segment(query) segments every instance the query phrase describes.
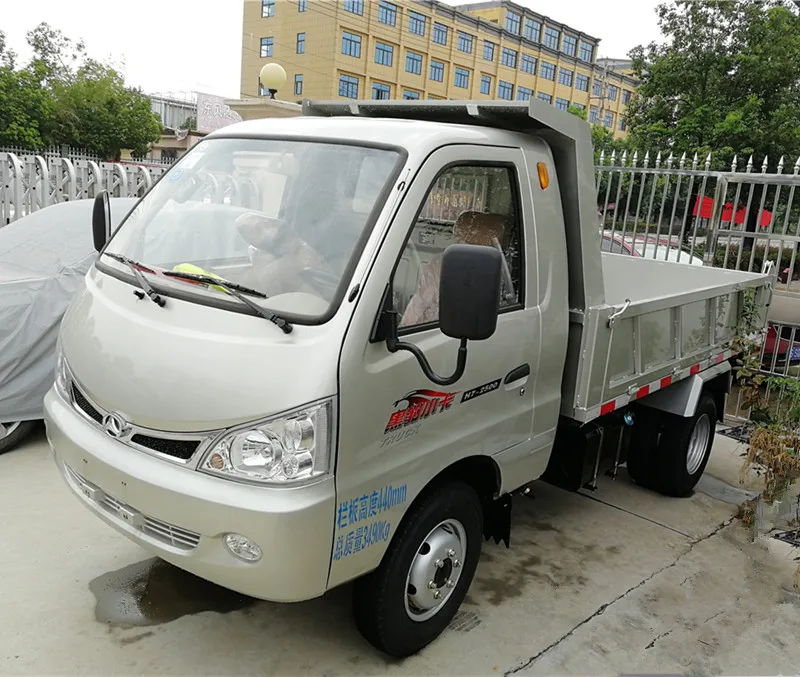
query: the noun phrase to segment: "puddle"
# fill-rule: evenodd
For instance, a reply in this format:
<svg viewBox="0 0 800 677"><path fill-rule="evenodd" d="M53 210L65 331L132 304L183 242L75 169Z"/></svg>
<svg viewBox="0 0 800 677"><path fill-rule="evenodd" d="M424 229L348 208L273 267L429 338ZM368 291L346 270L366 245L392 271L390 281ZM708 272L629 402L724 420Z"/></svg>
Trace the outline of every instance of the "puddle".
<svg viewBox="0 0 800 677"><path fill-rule="evenodd" d="M160 559L152 558L102 575L90 582L89 587L96 599L95 616L98 621L110 625L126 627L157 625L170 622L184 616L209 611L225 613L243 609L254 604L257 600L223 588L182 570Z"/></svg>
<svg viewBox="0 0 800 677"><path fill-rule="evenodd" d="M695 490L717 500L734 505L740 505L746 501L752 500L758 496L758 492L750 491L729 484L710 475L703 474L696 486Z"/></svg>

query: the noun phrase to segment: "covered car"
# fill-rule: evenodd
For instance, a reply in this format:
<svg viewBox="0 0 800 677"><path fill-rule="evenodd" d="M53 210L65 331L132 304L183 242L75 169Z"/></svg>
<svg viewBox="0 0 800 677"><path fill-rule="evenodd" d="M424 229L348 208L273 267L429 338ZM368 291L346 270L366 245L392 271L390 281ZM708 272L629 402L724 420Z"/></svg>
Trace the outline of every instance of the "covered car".
<svg viewBox="0 0 800 677"><path fill-rule="evenodd" d="M56 357L56 346L59 324L71 298L84 282L84 278L97 254L93 245L92 224L93 201L88 199L61 203L44 208L0 228L0 454L17 445L42 416L44 396L53 383ZM110 198L112 225L116 227L137 202L139 198Z"/></svg>

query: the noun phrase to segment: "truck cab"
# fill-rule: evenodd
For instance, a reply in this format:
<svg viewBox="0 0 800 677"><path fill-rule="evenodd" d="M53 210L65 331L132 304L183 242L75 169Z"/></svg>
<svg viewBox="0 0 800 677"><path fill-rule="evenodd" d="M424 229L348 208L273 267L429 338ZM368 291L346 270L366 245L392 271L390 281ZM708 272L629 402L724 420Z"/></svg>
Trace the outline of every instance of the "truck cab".
<svg viewBox="0 0 800 677"><path fill-rule="evenodd" d="M354 621L367 640L390 655L408 657L436 638L449 623L468 591L485 537L509 543L511 494L542 477L562 486L583 485L586 453L598 435L594 480L611 431L629 425L640 408L645 421L683 431L665 452L644 433L632 462L638 480L669 495L694 487L708 459L730 372L731 343L742 293L769 290L770 277L602 254L596 221L590 132L587 123L538 102L511 104L463 102L306 103L303 117L236 124L211 134L171 168L110 235L100 196L93 226L100 255L62 322L56 384L45 399L48 438L68 487L102 520L158 556L213 582L258 598L283 602L311 599L354 579ZM624 284L649 279L638 296ZM674 278L656 288L653 272ZM665 481L664 464L678 468Z"/></svg>

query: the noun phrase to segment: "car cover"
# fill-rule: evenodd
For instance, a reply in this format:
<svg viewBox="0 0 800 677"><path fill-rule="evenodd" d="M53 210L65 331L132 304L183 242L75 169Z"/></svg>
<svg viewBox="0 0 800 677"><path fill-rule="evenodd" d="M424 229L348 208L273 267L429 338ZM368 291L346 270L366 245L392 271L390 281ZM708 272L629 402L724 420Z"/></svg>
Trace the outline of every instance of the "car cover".
<svg viewBox="0 0 800 677"><path fill-rule="evenodd" d="M72 297L83 286L85 276L96 256L92 235L92 220L93 200L86 199L56 204L42 209L0 228L0 421L7 422L42 419L44 396L53 383L56 359L55 350L60 322ZM136 203L138 198L111 198L112 229L116 227Z"/></svg>

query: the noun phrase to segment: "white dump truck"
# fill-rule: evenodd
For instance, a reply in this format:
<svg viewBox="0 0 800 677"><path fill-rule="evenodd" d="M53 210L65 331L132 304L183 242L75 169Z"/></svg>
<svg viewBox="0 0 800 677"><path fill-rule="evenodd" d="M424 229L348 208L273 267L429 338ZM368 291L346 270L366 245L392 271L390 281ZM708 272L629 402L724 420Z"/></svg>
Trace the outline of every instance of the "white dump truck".
<svg viewBox="0 0 800 677"><path fill-rule="evenodd" d="M435 639L451 621L473 580L483 540L510 543L512 495L541 479L568 489L595 488L598 475L626 463L633 481L669 496L688 495L704 471L731 380L732 345L746 297L766 317L773 277L601 252L589 124L541 102L308 102L299 118L244 122L215 131L175 164L111 234L104 195L97 196L93 227L98 257L62 322L56 382L45 401L48 439L66 483L84 505L112 527L164 560L215 583L257 598L282 602L306 601L354 579L354 622L367 641L392 656L410 656Z"/></svg>

